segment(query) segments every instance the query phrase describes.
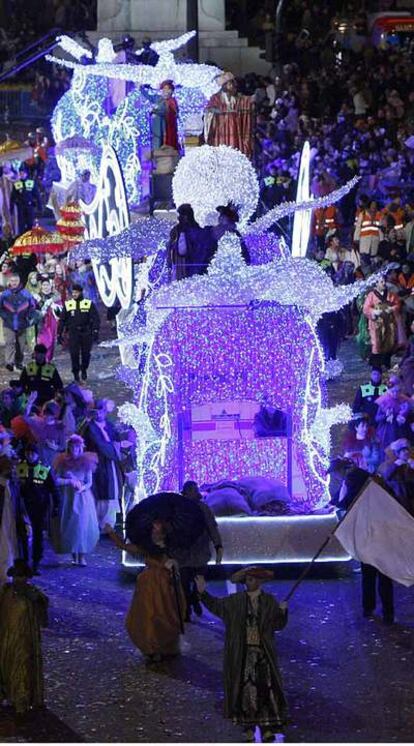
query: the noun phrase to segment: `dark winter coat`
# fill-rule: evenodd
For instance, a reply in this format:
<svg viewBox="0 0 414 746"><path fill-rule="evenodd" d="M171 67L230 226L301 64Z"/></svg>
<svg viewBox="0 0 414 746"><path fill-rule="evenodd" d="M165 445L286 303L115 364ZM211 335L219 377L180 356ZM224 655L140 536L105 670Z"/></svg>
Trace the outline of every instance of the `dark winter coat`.
<svg viewBox="0 0 414 746"><path fill-rule="evenodd" d="M232 718L237 716L246 649L246 622L248 597L247 592L239 592L219 599L205 591L201 596L202 603L216 616L220 617L225 625L225 643L223 669L224 679L224 717ZM287 622L287 611L281 609L277 600L270 594L261 591L259 603L259 628L261 639L261 644L267 656L271 670L274 690L282 720L285 720L287 713L287 704L282 687L282 680L278 667L273 638L274 631L283 629Z"/></svg>
<svg viewBox="0 0 414 746"><path fill-rule="evenodd" d="M392 491L399 503L414 517L414 469L408 464L397 464L393 461L382 466L381 473L388 486Z"/></svg>
<svg viewBox="0 0 414 746"><path fill-rule="evenodd" d="M112 441L105 440L100 428L96 423L91 421L84 433L87 450L98 454L98 465L93 475L93 491L94 495L97 500L111 500L119 498L122 484L122 478L118 453L113 443L119 439L114 427L111 422L106 421L106 430ZM112 462L115 466L115 471L112 466Z"/></svg>
<svg viewBox="0 0 414 746"><path fill-rule="evenodd" d="M16 289L7 289L0 294L0 316L3 320L5 326L10 329L19 333L25 330L33 323L35 315L36 302L30 292L20 287Z"/></svg>

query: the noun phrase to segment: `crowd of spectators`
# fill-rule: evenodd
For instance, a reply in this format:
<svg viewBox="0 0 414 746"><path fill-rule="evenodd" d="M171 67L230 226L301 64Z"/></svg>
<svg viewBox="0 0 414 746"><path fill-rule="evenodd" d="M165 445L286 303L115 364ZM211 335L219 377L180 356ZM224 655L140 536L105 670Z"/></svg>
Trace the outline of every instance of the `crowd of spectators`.
<svg viewBox="0 0 414 746"><path fill-rule="evenodd" d="M26 46L31 42L54 28L63 29L69 31L96 29L97 11L97 0L30 0L30 3L25 0L3 0L0 6L0 26L7 38L8 43L13 46L15 52Z"/></svg>
<svg viewBox="0 0 414 746"><path fill-rule="evenodd" d="M5 0L0 6L0 72L5 73L24 60L47 42L43 38L51 31L60 29L67 32L75 31L83 33L91 29L96 29L97 17L97 0L41 0L32 0L28 3L21 0ZM70 77L66 71L56 69L41 59L19 72L18 76L11 79L14 84L24 85L29 83L33 85L32 97L33 103L43 110L50 111L60 97L67 89Z"/></svg>
<svg viewBox="0 0 414 746"><path fill-rule="evenodd" d="M302 145L308 139L312 150L312 191L314 195L322 195L357 174L361 176L360 189L376 200L387 200L389 187L401 185L409 199L413 187L414 150L410 147L414 112L414 95L412 91L413 68L409 47L375 48L366 37L366 16L361 13L361 48L345 48L337 44L337 18L329 10L329 3L320 3L303 8L303 3L292 3L287 5L287 30L283 38L283 49L271 76L248 75L239 82L241 91L255 96L257 108L256 165L262 177L264 207L269 207L281 199L291 199ZM350 225L353 221L351 198L345 206L345 222Z"/></svg>
<svg viewBox="0 0 414 746"><path fill-rule="evenodd" d="M51 112L57 104L60 98L69 90L71 82L71 74L67 69L46 63L47 65L40 63L35 73L35 77L32 84L31 95L31 99L34 106L47 112Z"/></svg>

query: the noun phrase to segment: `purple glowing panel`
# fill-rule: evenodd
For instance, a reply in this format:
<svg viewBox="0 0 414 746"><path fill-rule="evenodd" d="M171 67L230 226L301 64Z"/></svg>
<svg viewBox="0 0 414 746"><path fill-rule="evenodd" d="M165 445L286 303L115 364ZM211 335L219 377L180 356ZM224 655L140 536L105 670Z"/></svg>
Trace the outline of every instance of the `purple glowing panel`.
<svg viewBox="0 0 414 746"><path fill-rule="evenodd" d="M291 413L293 446L303 482L308 509L319 507L327 502L326 458L310 430L316 415L323 405L320 375L322 367L321 350L312 325L299 309L271 303L259 303L250 306L210 307L199 309L177 309L171 313L158 332L151 353L147 377L146 410L153 428L158 432L168 422L168 437L161 438L163 446L158 456L151 454L161 472L161 487L168 489L177 489L179 467L182 457L178 427L180 415L191 407L212 402L251 400L261 402L264 396L278 409ZM273 467L275 477L283 468L277 452L256 447L241 449L237 441L230 440L191 450L191 473L206 482L219 478L225 479L235 475L268 474ZM212 475L208 474L210 462L206 462L207 449L215 454L211 458ZM164 369L160 372L160 361L164 362Z"/></svg>
<svg viewBox="0 0 414 746"><path fill-rule="evenodd" d="M249 475L257 475L279 479L283 484L287 485L288 476L287 471L287 450L285 438L257 438L249 440L222 441L218 440L204 440L193 442L185 446L184 473L184 480L191 479L196 480L199 484L220 481L224 474L226 479L236 480Z"/></svg>

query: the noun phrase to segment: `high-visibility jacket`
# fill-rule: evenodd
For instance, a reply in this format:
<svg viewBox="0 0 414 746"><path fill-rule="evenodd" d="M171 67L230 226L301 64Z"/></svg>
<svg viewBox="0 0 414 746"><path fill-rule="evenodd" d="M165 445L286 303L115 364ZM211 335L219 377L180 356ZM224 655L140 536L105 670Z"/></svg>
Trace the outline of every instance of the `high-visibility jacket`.
<svg viewBox="0 0 414 746"><path fill-rule="evenodd" d="M367 397L369 401L374 396L378 397L384 394L388 390L386 384L381 384L378 386L374 386L370 381L369 383L360 385L361 396L363 399Z"/></svg>
<svg viewBox="0 0 414 746"><path fill-rule="evenodd" d="M32 467L26 460L20 461L16 467L16 475L19 480L26 480L31 479L36 484L43 485L47 479L50 471L50 466L46 466L41 463L38 463Z"/></svg>
<svg viewBox="0 0 414 746"><path fill-rule="evenodd" d="M405 289L410 290L414 288L414 274L410 275L408 278L402 273L401 272L398 276L398 282L401 287Z"/></svg>
<svg viewBox="0 0 414 746"><path fill-rule="evenodd" d="M39 375L42 380L51 380L53 377L56 369L55 365L50 363L46 363L40 366L34 361L30 361L26 366L26 371L29 378L33 378Z"/></svg>
<svg viewBox="0 0 414 746"><path fill-rule="evenodd" d="M59 321L58 336L61 336L67 328L70 337L80 334L91 334L96 337L99 331L100 323L99 314L95 305L90 299L82 298L76 299L70 299L65 302Z"/></svg>
<svg viewBox="0 0 414 746"><path fill-rule="evenodd" d="M325 208L317 208L314 212L314 235L319 236L325 236L330 231L336 230L338 228L337 215L337 210L335 206L332 205Z"/></svg>
<svg viewBox="0 0 414 746"><path fill-rule="evenodd" d="M356 210L354 222L354 229L356 229L360 215L365 211L365 208L361 207L357 207Z"/></svg>
<svg viewBox="0 0 414 746"><path fill-rule="evenodd" d="M359 225L357 228L357 232L359 227L359 233L358 237L359 239L371 237L376 237L380 238L381 234L381 228L382 214L379 210L373 215L368 211L363 211L359 217Z"/></svg>
<svg viewBox="0 0 414 746"><path fill-rule="evenodd" d="M81 298L78 304L76 300L72 299L65 301L65 310L73 315L78 309L82 313L88 313L90 310L93 302L89 299L85 299Z"/></svg>
<svg viewBox="0 0 414 746"><path fill-rule="evenodd" d="M37 403L42 404L54 398L57 392L63 389L63 384L59 374L53 363L46 363L42 365L37 364L36 361L31 361L26 365L21 374L20 378L20 382L26 394L36 391L38 395Z"/></svg>
<svg viewBox="0 0 414 746"><path fill-rule="evenodd" d="M381 213L385 216L389 215L394 218L395 223L394 230L402 230L404 226L405 222L405 211L402 207L398 207L394 210L392 210L388 207L385 207Z"/></svg>
<svg viewBox="0 0 414 746"><path fill-rule="evenodd" d="M338 229L337 213L337 209L334 205L330 205L325 208L325 227L327 231L332 231Z"/></svg>
<svg viewBox="0 0 414 746"><path fill-rule="evenodd" d="M317 208L314 212L314 218L313 216L314 224L313 229L314 235L321 236L325 235L324 226L324 208Z"/></svg>

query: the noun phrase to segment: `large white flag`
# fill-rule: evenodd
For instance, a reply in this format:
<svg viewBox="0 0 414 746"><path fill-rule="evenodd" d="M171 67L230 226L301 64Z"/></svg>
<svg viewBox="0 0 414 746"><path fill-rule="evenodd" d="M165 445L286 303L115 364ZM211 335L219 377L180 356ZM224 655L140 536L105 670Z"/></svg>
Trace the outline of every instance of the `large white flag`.
<svg viewBox="0 0 414 746"><path fill-rule="evenodd" d="M384 574L405 586L414 585L414 518L383 488L375 480L370 479L357 500L335 532L336 537L351 556L360 561L374 566Z"/></svg>

